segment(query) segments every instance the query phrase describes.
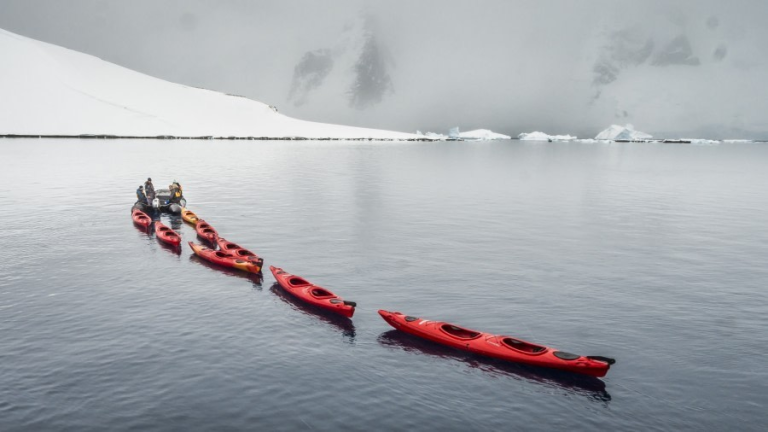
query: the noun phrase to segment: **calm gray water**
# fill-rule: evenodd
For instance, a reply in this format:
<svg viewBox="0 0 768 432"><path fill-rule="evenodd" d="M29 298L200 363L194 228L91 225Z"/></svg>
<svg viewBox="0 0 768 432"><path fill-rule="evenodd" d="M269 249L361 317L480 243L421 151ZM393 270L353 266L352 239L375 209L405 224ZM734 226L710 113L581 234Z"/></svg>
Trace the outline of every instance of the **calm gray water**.
<svg viewBox="0 0 768 432"><path fill-rule="evenodd" d="M768 144L735 144L718 146L496 142L406 143L42 140L0 140L0 431L225 430L764 430L768 414L768 266ZM262 282L194 260L186 244L178 255L132 225L129 213L136 187L149 175L159 187L178 179L193 210L227 237L263 255L267 265L278 265L359 303L352 323L319 315L284 298L267 272ZM396 334L375 312L381 308L520 337L575 353L610 356L619 360L603 381L487 360ZM188 240L195 240L193 228L163 215Z"/></svg>

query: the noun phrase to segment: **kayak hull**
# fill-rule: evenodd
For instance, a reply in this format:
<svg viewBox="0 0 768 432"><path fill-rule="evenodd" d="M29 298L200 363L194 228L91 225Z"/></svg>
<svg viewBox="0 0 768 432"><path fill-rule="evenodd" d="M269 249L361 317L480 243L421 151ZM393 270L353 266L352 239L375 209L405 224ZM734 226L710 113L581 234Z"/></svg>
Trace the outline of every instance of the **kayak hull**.
<svg viewBox="0 0 768 432"><path fill-rule="evenodd" d="M182 219L186 222L193 225L196 225L199 219L197 215L193 212L184 208L182 208L181 213Z"/></svg>
<svg viewBox="0 0 768 432"><path fill-rule="evenodd" d="M135 224L144 228L148 228L151 224L152 220L147 214L140 210L134 209L132 213L132 219Z"/></svg>
<svg viewBox="0 0 768 432"><path fill-rule="evenodd" d="M218 234L216 230L209 224L203 220L199 219L195 227L198 237L208 242L213 245L215 245L218 238Z"/></svg>
<svg viewBox="0 0 768 432"><path fill-rule="evenodd" d="M567 353L508 336L497 335L461 328L449 323L429 320L408 316L398 312L379 310L380 316L389 324L396 329L420 338L429 340L442 345L484 356L512 362L567 371L599 378L605 376L614 360L602 357L598 361L594 358Z"/></svg>
<svg viewBox="0 0 768 432"><path fill-rule="evenodd" d="M190 247L196 255L205 260L212 263L223 267L227 267L251 273L260 273L260 267L254 266L248 262L240 259L224 251L217 251L202 245L196 244L190 241L188 243Z"/></svg>
<svg viewBox="0 0 768 432"><path fill-rule="evenodd" d="M227 252L246 261L259 268L260 272L263 267L263 259L254 253L238 245L223 238L219 237L216 242L220 250Z"/></svg>
<svg viewBox="0 0 768 432"><path fill-rule="evenodd" d="M314 306L320 309L350 318L354 315L356 303L344 300L335 294L324 288L309 282L300 277L290 274L277 267L270 266L270 270L275 278L279 286L297 299Z"/></svg>
<svg viewBox="0 0 768 432"><path fill-rule="evenodd" d="M156 221L154 227L155 225L155 232L157 239L167 244L174 246L179 246L181 242L181 236L176 232L159 221Z"/></svg>

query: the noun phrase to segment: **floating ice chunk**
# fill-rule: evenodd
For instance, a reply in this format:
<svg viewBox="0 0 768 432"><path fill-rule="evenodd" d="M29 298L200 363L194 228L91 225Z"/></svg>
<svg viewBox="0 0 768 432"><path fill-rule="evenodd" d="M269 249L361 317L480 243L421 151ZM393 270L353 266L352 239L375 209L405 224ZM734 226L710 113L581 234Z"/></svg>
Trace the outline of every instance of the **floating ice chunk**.
<svg viewBox="0 0 768 432"><path fill-rule="evenodd" d="M720 144L720 141L716 140L703 139L689 138L681 138L680 141L687 142L691 144L698 145L716 145Z"/></svg>
<svg viewBox="0 0 768 432"><path fill-rule="evenodd" d="M652 135L635 130L633 125L627 124L626 126L612 125L598 134L594 139L601 140L644 140L653 139Z"/></svg>
<svg viewBox="0 0 768 432"><path fill-rule="evenodd" d="M522 133L518 135L518 140L533 141L568 141L577 139L577 136L565 135L550 135L539 131L535 131L530 133Z"/></svg>
<svg viewBox="0 0 768 432"><path fill-rule="evenodd" d="M511 139L511 137L503 134L497 133L487 129L478 129L473 131L461 132L459 135L459 137L465 140L496 140Z"/></svg>

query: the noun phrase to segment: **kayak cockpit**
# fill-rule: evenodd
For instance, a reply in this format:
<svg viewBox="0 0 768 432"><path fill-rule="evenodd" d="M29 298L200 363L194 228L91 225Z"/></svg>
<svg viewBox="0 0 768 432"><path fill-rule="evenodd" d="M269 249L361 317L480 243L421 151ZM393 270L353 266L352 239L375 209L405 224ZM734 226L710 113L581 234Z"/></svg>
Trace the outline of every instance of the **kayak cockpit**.
<svg viewBox="0 0 768 432"><path fill-rule="evenodd" d="M539 354L544 352L547 348L543 346L536 345L528 342L516 339L510 337L506 337L501 340L503 345L514 350L529 354Z"/></svg>
<svg viewBox="0 0 768 432"><path fill-rule="evenodd" d="M289 284L293 286L301 286L310 285L310 283L302 278L296 276L292 276L288 281Z"/></svg>
<svg viewBox="0 0 768 432"><path fill-rule="evenodd" d="M328 291L324 289L317 287L311 289L310 292L313 297L320 299L335 298L336 296Z"/></svg>
<svg viewBox="0 0 768 432"><path fill-rule="evenodd" d="M450 324L444 324L440 326L441 330L452 337L464 340L470 340L478 338L482 333L475 331L458 327L454 325Z"/></svg>
<svg viewBox="0 0 768 432"><path fill-rule="evenodd" d="M244 257L251 257L256 256L255 254L247 250L243 249L239 249L235 252L237 256Z"/></svg>
<svg viewBox="0 0 768 432"><path fill-rule="evenodd" d="M233 257L229 254L225 252L220 251L216 251L215 254L217 257L222 258L231 258Z"/></svg>

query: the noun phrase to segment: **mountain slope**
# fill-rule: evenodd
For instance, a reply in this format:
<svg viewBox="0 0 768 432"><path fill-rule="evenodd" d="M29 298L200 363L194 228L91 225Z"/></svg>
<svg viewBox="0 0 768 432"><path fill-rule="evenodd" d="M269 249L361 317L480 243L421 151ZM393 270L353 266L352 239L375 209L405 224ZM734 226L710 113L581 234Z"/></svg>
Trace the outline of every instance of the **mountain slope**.
<svg viewBox="0 0 768 432"><path fill-rule="evenodd" d="M317 138L336 138L415 139L413 134L302 121L279 114L269 105L242 97L171 83L133 71L91 56L0 30L0 56L4 60L0 72L0 135L64 135L103 134L123 136L224 136L283 138L288 137Z"/></svg>

